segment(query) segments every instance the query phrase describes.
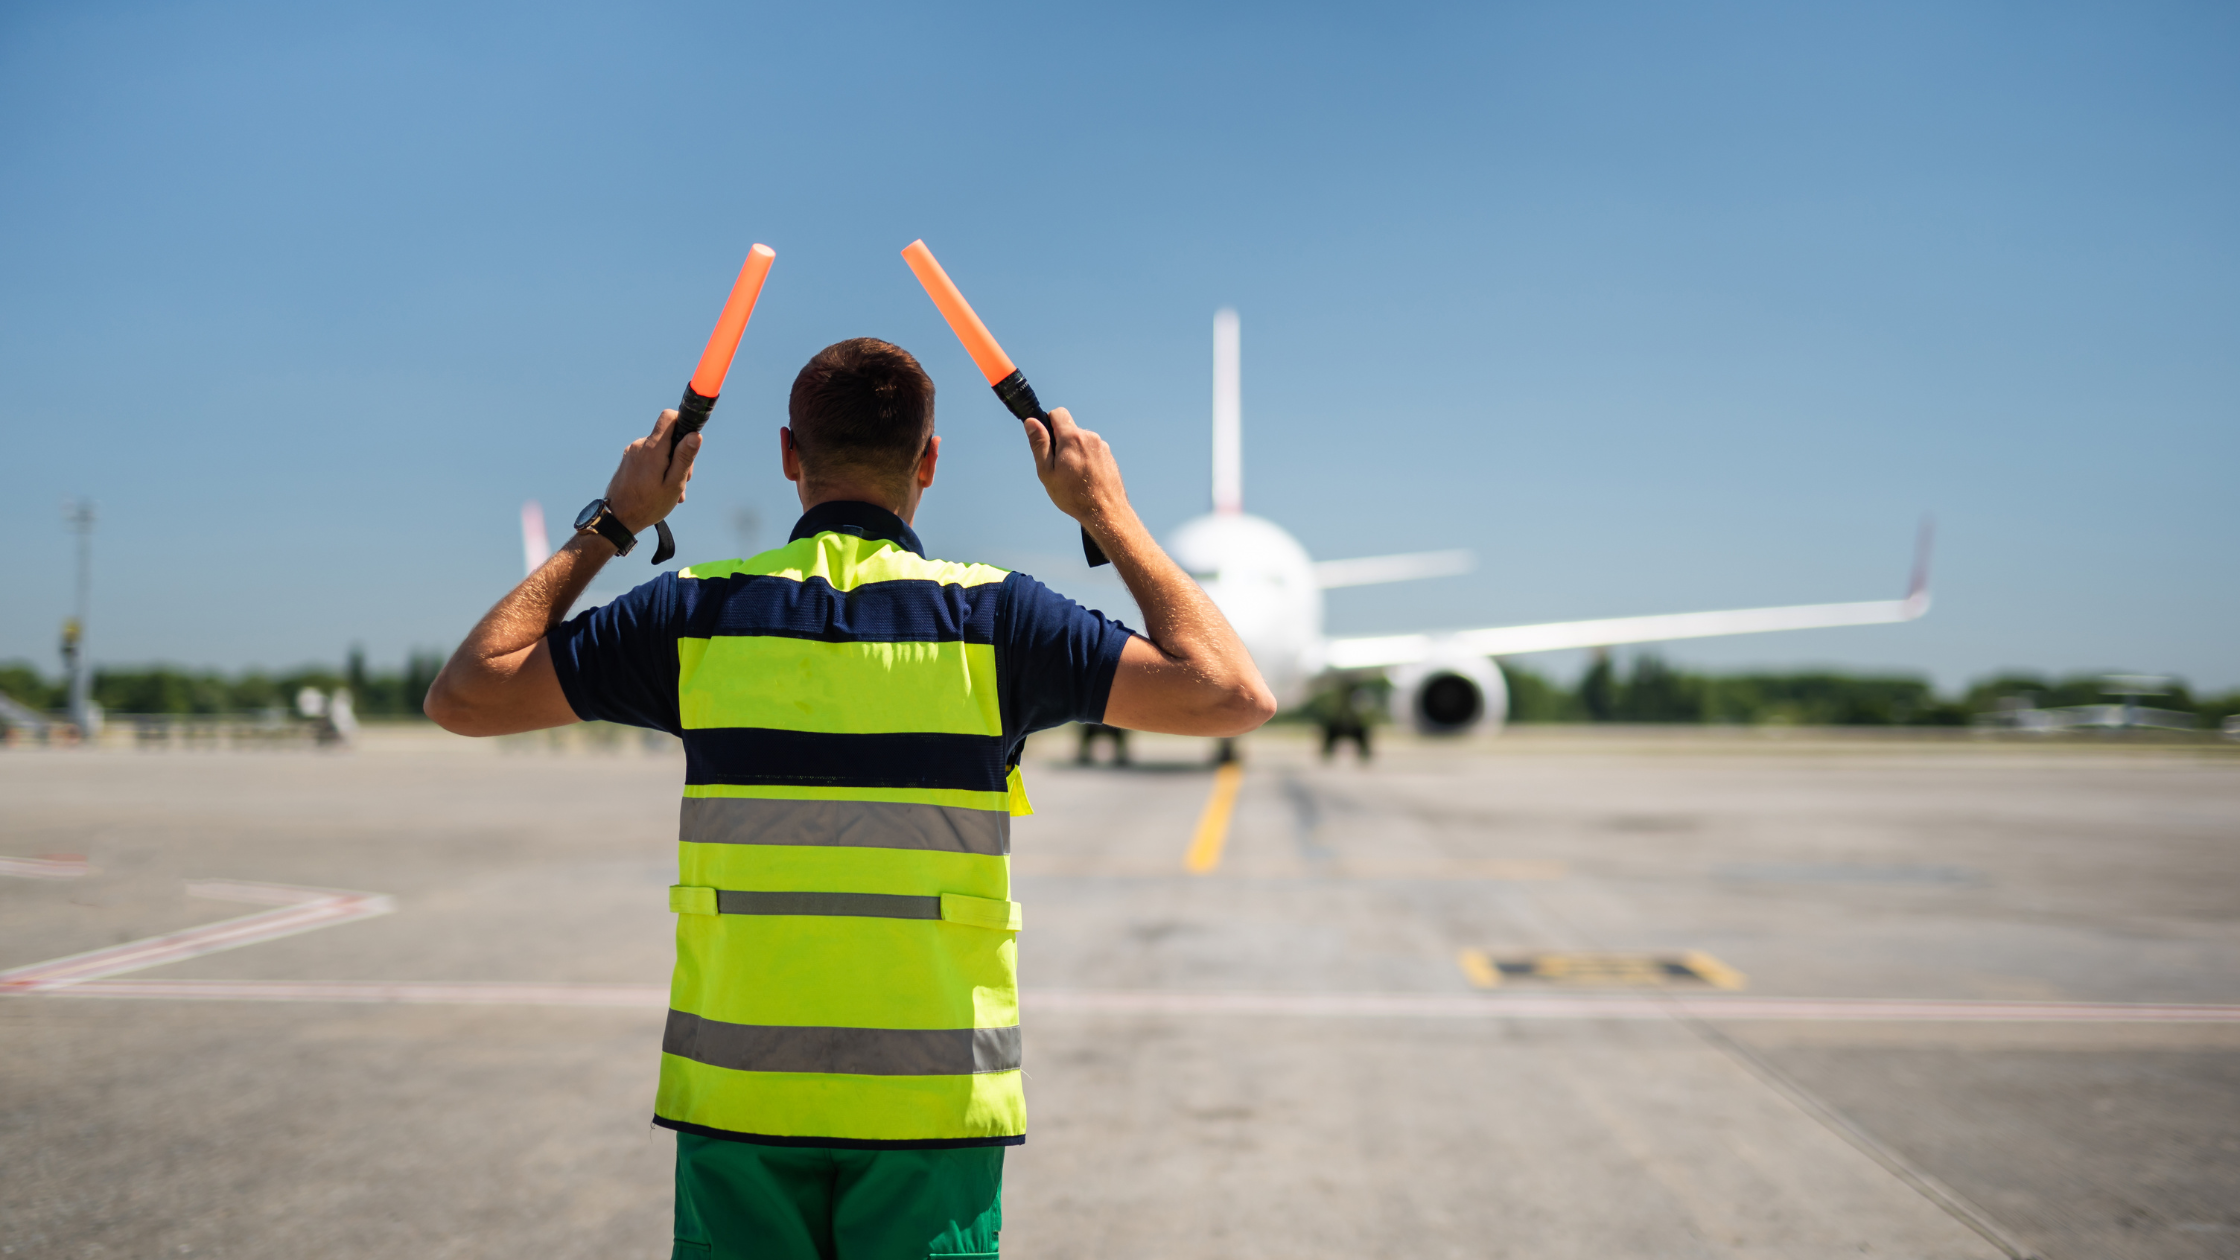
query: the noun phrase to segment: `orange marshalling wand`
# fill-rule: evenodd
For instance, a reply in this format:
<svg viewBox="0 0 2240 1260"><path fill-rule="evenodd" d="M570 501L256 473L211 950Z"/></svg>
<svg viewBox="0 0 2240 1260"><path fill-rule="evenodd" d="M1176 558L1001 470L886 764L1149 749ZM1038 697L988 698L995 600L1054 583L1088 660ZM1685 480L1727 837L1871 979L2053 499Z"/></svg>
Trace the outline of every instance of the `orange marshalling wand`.
<svg viewBox="0 0 2240 1260"><path fill-rule="evenodd" d="M759 243L752 246L678 407L679 418L672 430L671 449L687 434L697 432L707 423L775 256L772 249ZM651 562L662 565L675 555L674 539L666 520L656 524L658 543Z"/></svg>
<svg viewBox="0 0 2240 1260"><path fill-rule="evenodd" d="M985 326L922 240L913 241L901 254L1000 400L1019 419L1049 420L1032 387ZM1092 568L1109 562L1084 526L1081 536L1085 557Z"/></svg>
<svg viewBox="0 0 2240 1260"><path fill-rule="evenodd" d="M747 257L690 382L691 389L712 403L718 395L774 259L774 251L762 244L755 244Z"/></svg>
<svg viewBox="0 0 2240 1260"><path fill-rule="evenodd" d="M902 250L902 256L991 386L995 386L1018 371L1013 362L996 341L921 239Z"/></svg>

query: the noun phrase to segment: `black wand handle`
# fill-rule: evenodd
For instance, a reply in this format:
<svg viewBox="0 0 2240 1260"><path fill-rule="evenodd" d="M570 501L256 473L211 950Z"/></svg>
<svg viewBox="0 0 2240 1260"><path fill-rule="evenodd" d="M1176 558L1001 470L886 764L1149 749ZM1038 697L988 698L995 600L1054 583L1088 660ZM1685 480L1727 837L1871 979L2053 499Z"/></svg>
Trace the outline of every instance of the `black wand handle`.
<svg viewBox="0 0 2240 1260"><path fill-rule="evenodd" d="M1023 420L1033 418L1048 424L1050 416L1040 403L1033 389L1017 369L992 387L998 397L1016 418ZM1109 565L1109 560L1086 528L1082 526L1080 533L1083 550L1087 562L1091 568Z"/></svg>
<svg viewBox="0 0 2240 1260"><path fill-rule="evenodd" d="M672 429L670 451L672 456L684 436L698 432L705 426L717 399L701 395L688 383L677 409L679 417ZM674 537L665 519L656 523L657 545L650 561L655 565L664 564L676 555Z"/></svg>

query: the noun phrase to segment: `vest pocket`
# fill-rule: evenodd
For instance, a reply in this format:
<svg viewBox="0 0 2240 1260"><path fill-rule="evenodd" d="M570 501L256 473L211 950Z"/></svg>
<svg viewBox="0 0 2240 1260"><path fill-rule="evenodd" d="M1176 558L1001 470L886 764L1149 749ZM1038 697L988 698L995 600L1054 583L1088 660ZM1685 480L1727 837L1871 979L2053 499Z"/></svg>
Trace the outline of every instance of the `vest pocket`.
<svg viewBox="0 0 2240 1260"><path fill-rule="evenodd" d="M940 897L941 918L947 922L999 931L1020 931L1023 926L1023 910L1018 902L944 893Z"/></svg>

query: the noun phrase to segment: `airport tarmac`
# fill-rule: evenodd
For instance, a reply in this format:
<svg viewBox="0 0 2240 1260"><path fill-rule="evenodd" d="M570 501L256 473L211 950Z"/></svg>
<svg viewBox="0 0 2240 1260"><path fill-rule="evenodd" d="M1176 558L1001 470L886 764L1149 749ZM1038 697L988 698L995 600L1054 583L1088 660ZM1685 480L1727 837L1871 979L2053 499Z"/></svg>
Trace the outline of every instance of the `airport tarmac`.
<svg viewBox="0 0 2240 1260"><path fill-rule="evenodd" d="M1530 728L1457 746L1393 741L1373 767L1319 764L1295 731L1255 736L1242 777L1224 784L1193 741L1139 741L1137 769L1075 769L1064 732L1043 738L1028 763L1036 815L1016 828L1031 1138L1008 1162L1006 1253L1021 1257L1340 1257L2240 1257L2240 755L2225 747ZM354 753L0 750L0 989L0 1256L602 1257L667 1254L671 1136L648 1125L667 972L678 755L632 734L482 742L378 730Z"/></svg>

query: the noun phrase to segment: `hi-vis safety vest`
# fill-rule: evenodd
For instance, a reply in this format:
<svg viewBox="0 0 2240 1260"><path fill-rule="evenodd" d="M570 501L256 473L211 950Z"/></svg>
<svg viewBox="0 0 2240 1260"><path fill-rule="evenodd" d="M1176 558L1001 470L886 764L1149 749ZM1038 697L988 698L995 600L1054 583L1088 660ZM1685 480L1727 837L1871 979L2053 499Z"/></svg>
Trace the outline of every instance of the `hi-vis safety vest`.
<svg viewBox="0 0 2240 1260"><path fill-rule="evenodd" d="M770 1143L835 1146L995 1145L1021 1142L1026 1127L1015 972L1021 908L1009 898L1010 817L1032 811L1005 754L993 630L1004 569L928 560L893 542L825 531L751 558L680 570L687 633L679 639L679 697L687 764L680 834L680 883L671 890L678 953L664 1043L655 1122L677 1130Z"/></svg>

